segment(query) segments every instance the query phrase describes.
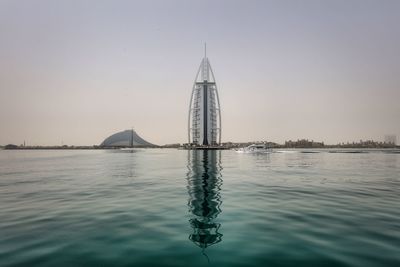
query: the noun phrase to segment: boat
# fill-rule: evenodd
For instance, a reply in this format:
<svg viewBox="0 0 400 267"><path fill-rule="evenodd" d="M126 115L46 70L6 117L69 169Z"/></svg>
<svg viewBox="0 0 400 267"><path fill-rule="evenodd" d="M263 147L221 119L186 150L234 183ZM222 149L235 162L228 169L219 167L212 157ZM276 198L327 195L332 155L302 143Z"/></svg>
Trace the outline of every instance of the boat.
<svg viewBox="0 0 400 267"><path fill-rule="evenodd" d="M134 133L133 127L132 130L129 142L129 146L120 148L120 150L127 151L134 151L135 149L133 145Z"/></svg>
<svg viewBox="0 0 400 267"><path fill-rule="evenodd" d="M124 148L119 148L119 150L126 151L131 151L138 150L136 148L132 147L122 147Z"/></svg>
<svg viewBox="0 0 400 267"><path fill-rule="evenodd" d="M236 152L239 153L271 153L273 149L265 144L253 144L246 147L237 149Z"/></svg>

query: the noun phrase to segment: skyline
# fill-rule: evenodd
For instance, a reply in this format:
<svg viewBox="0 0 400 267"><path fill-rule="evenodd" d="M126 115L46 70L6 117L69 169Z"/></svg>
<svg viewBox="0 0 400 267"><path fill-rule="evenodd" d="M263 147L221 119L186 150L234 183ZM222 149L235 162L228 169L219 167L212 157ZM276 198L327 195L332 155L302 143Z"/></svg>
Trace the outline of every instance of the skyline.
<svg viewBox="0 0 400 267"><path fill-rule="evenodd" d="M207 55L215 71L221 105L222 130L222 142L264 140L282 143L286 140L306 138L331 144L372 139L380 142L388 134L400 135L400 106L397 101L400 97L400 17L400 1L225 1L211 2L163 1L143 2L121 1L0 1L0 120L0 145L11 143L33 145L98 145L109 135L133 127L145 139L154 144L185 143L187 139L187 111L195 72L203 55L203 44L207 41ZM207 10L202 19L195 15L197 10Z"/></svg>

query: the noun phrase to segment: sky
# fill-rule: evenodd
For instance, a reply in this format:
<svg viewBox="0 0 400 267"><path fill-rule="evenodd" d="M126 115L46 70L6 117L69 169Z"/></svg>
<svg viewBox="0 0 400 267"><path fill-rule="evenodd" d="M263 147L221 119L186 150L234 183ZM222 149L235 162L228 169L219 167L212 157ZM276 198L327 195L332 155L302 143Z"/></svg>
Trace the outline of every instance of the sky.
<svg viewBox="0 0 400 267"><path fill-rule="evenodd" d="M34 0L0 0L0 145L12 144L42 145L98 145L111 134L133 127L139 135L154 144L187 143L187 123L189 100L194 79L203 55L203 45L207 42L207 54L216 77L222 112L222 141L238 142L264 140L282 143L286 140L308 139L332 144L370 139L383 141L385 134L394 134L400 137L400 1L379 0L273 1L207 1L162 1Z"/></svg>

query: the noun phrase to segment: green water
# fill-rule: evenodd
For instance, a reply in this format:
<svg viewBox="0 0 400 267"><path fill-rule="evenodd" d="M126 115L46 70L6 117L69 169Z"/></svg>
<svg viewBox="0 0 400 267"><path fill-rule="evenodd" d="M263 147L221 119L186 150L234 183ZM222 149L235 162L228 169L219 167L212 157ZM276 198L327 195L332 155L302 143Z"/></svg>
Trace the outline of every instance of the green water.
<svg viewBox="0 0 400 267"><path fill-rule="evenodd" d="M326 150L303 153L299 151L276 151L270 154L238 154L233 151L193 151L152 149L131 151L0 151L0 266L361 266L400 266L400 154L377 151L364 151L367 153L330 153Z"/></svg>

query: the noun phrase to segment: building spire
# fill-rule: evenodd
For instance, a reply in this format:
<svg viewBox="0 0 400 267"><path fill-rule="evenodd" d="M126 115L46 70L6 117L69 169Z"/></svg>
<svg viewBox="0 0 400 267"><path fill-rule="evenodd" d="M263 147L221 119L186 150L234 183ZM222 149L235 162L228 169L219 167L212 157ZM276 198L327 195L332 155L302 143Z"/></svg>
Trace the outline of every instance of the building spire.
<svg viewBox="0 0 400 267"><path fill-rule="evenodd" d="M208 61L206 52L207 52L206 48L206 43L204 43L204 58L202 62L202 81L208 81L209 79L209 63Z"/></svg>

